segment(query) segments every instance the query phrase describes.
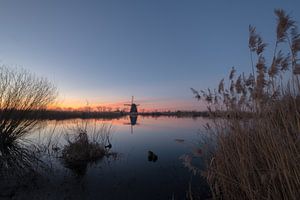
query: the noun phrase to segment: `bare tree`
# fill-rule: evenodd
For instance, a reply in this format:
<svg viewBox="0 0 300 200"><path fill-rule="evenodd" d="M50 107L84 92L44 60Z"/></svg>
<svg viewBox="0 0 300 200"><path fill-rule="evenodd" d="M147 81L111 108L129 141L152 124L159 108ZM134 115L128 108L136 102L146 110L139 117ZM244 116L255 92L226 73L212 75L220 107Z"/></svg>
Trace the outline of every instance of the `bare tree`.
<svg viewBox="0 0 300 200"><path fill-rule="evenodd" d="M38 117L39 113L55 101L57 94L57 88L50 82L47 79L38 77L24 69L11 68L4 66L0 66L0 147L6 146L13 143L17 139L21 137L38 126L39 122Z"/></svg>

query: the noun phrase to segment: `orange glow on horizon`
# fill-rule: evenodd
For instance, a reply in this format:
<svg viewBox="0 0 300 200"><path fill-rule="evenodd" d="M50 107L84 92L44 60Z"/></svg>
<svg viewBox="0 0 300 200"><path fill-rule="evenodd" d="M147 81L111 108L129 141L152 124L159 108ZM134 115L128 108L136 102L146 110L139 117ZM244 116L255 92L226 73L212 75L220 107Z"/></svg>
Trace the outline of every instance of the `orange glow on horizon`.
<svg viewBox="0 0 300 200"><path fill-rule="evenodd" d="M125 106L121 103L92 103L94 104L86 103L86 104L78 102L74 102L70 101L71 102L57 103L49 107L48 109L52 109L67 110L83 110L89 108L95 111L99 110L99 111L104 109L107 110L118 110L116 109L122 110Z"/></svg>
<svg viewBox="0 0 300 200"><path fill-rule="evenodd" d="M162 100L158 101L156 100L150 101L152 100L144 100L136 101L135 103L139 104L139 112L144 112L163 111L192 110L206 110L206 106L201 103L196 101L194 98L190 100ZM85 102L75 99L69 99L62 102L58 102L53 105L48 107L48 109L55 110L64 110L68 111L75 110L85 110L89 109L92 111L109 111L122 110L129 111L129 106L123 105L130 103L129 101L109 102L93 102L89 103L89 102L83 103Z"/></svg>

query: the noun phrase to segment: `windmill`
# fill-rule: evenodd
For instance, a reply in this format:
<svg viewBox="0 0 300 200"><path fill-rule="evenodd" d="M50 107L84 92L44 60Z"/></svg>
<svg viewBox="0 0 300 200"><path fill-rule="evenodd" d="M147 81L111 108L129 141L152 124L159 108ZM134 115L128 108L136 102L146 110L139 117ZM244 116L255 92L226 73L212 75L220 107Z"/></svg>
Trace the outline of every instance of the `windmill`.
<svg viewBox="0 0 300 200"><path fill-rule="evenodd" d="M131 104L124 104L124 106L130 106L130 110L129 115L130 119L130 123L126 123L126 124L131 125L131 133L133 133L133 128L136 124L137 126L138 109L136 108L140 105L139 104L135 104L134 101L134 96L132 96Z"/></svg>
<svg viewBox="0 0 300 200"><path fill-rule="evenodd" d="M124 106L130 106L130 110L129 114L132 115L137 115L138 113L137 106L138 108L139 104L135 104L134 101L134 96L132 96L132 99L131 104L124 104Z"/></svg>

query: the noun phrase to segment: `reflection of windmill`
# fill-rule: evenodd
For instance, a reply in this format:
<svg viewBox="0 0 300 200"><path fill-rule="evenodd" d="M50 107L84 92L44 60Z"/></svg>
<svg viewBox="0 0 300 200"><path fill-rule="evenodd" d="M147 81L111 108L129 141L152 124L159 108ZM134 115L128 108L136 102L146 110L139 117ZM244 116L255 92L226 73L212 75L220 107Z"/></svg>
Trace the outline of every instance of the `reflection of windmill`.
<svg viewBox="0 0 300 200"><path fill-rule="evenodd" d="M131 107L130 110L130 115L136 115L138 113L137 106L139 106L139 104L135 104L134 101L134 96L132 96L132 99L131 104L123 104L126 106L130 106Z"/></svg>
<svg viewBox="0 0 300 200"><path fill-rule="evenodd" d="M130 123L123 123L126 125L131 125L131 133L133 133L133 127L136 125L138 125L137 120L138 116L135 114L133 115L129 115L130 119Z"/></svg>
<svg viewBox="0 0 300 200"><path fill-rule="evenodd" d="M133 125L134 127L137 123L138 111L137 106L138 108L139 104L135 104L134 101L134 96L132 96L131 104L124 104L124 106L130 106L130 110L129 115L130 119L130 123L126 123L126 124L131 125L131 133L133 133Z"/></svg>

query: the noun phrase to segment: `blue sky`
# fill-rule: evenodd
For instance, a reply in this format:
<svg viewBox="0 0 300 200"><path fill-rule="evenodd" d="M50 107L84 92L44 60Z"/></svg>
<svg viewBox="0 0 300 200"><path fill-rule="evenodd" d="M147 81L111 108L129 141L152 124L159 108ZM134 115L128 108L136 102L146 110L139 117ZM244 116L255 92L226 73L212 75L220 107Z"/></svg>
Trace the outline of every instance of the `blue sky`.
<svg viewBox="0 0 300 200"><path fill-rule="evenodd" d="M254 24L271 49L274 38L275 20L273 12L275 8L282 8L293 16L295 20L300 21L300 1L294 0L254 1L219 1L211 0L207 1L193 0L126 0L72 1L32 1L28 0L24 1L2 0L0 4L0 63L10 66L21 66L39 75L47 77L57 85L60 93L59 102L65 105L85 105L87 101L94 105L104 103L113 103L129 101L132 94L145 108L160 109L202 109L201 105L193 99L189 87L204 89L208 87L215 87L220 79L227 75L233 65L241 72L250 72L250 63L248 46L248 24Z"/></svg>

